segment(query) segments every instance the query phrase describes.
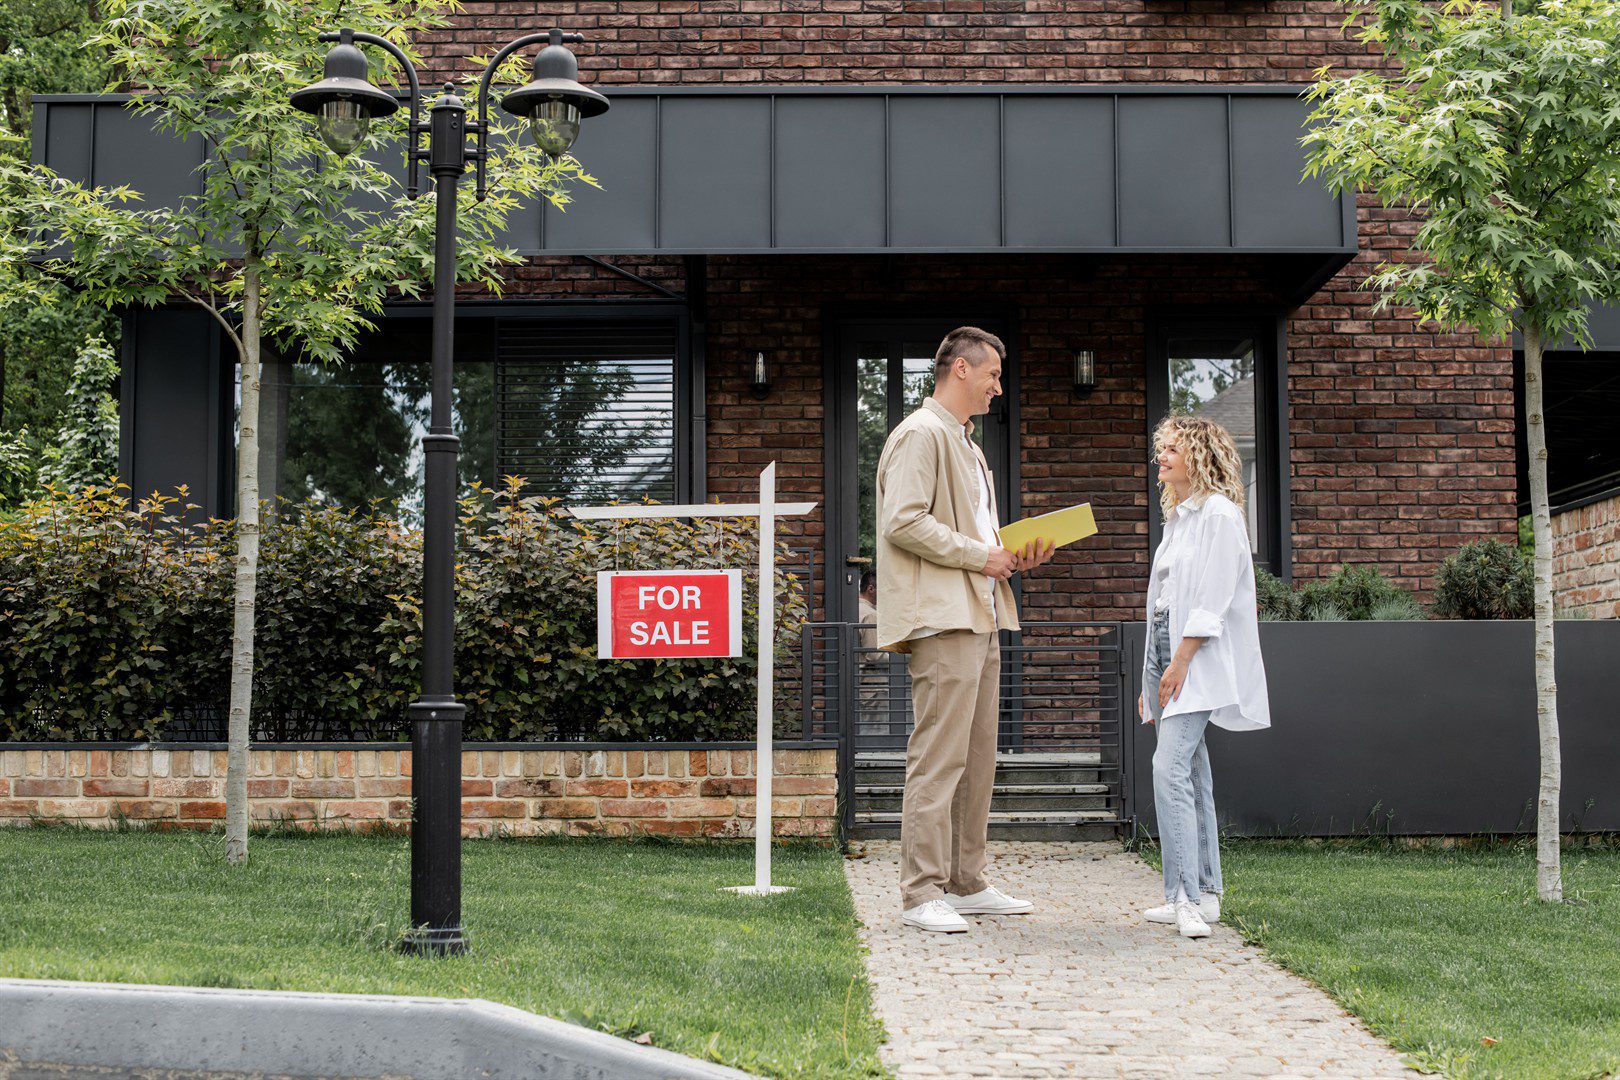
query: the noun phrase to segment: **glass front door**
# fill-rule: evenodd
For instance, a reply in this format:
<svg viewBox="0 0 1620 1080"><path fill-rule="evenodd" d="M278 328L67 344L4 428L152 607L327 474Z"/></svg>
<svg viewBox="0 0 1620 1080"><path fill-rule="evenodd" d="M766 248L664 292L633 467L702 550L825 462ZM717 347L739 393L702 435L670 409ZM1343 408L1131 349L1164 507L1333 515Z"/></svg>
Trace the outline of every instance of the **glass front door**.
<svg viewBox="0 0 1620 1080"><path fill-rule="evenodd" d="M875 567L877 465L888 435L903 419L920 407L933 388L934 353L945 334L966 320L909 319L892 321L849 321L838 327L835 381L836 402L829 414L828 444L837 448L835 474L829 485L828 581L839 586L828 593L828 619L856 622L862 573ZM1003 376L1004 393L987 415L976 422L973 438L983 449L993 474L1003 521L1010 509L1007 440L1007 406L1012 378L1010 355ZM1006 339L1006 329L992 320L974 323Z"/></svg>

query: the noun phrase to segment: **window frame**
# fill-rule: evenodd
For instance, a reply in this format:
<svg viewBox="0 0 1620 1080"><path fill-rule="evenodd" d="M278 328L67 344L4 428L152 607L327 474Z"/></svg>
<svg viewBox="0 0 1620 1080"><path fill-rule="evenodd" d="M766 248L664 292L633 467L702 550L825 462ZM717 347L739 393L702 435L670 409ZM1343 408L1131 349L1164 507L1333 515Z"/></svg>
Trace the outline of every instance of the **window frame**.
<svg viewBox="0 0 1620 1080"><path fill-rule="evenodd" d="M454 363L495 362L495 345L501 322L610 322L623 318L671 318L676 330L674 435L676 502L701 502L704 483L693 474L702 459L693 454L694 400L701 400L703 373L694 365L691 316L686 305L679 302L620 300L547 301L543 300L491 301L463 300L456 303L456 323L458 332L472 323L493 320L487 338L489 353L456 351ZM431 301L403 301L387 305L376 321L379 325L398 320L432 320Z"/></svg>
<svg viewBox="0 0 1620 1080"><path fill-rule="evenodd" d="M1145 387L1146 432L1150 453L1153 428L1170 411L1169 340L1183 336L1247 336L1255 342L1256 500L1248 512L1256 515L1257 563L1284 580L1292 581L1291 506L1288 411L1286 314L1272 309L1204 311L1177 309L1150 314L1147 327ZM1150 558L1162 539L1163 528L1156 477L1151 466L1146 469Z"/></svg>

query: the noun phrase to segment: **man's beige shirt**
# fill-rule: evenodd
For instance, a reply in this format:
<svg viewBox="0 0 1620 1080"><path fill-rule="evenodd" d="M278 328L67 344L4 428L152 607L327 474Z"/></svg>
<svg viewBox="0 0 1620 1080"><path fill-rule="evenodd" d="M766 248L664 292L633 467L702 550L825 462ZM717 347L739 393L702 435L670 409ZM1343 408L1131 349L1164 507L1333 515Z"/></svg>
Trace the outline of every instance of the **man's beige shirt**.
<svg viewBox="0 0 1620 1080"><path fill-rule="evenodd" d="M971 442L972 423L965 427L931 397L890 434L878 464L876 482L876 546L879 604L877 638L880 648L908 652L907 639L920 630L943 631L965 629L978 633L1019 629L1010 585L981 573L998 538L979 536L976 521L978 483L988 483L989 471L981 450ZM1000 521L993 485L989 485L991 518Z"/></svg>

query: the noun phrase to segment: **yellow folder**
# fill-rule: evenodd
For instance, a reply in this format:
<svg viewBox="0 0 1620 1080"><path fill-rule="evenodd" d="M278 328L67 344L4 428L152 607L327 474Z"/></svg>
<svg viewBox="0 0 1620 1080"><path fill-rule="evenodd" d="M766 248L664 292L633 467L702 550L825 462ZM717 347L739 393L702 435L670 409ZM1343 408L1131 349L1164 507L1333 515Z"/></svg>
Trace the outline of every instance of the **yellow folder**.
<svg viewBox="0 0 1620 1080"><path fill-rule="evenodd" d="M1028 518L1006 525L1000 529L1001 545L1008 551L1019 552L1032 541L1040 540L1042 548L1049 541L1059 548L1098 533L1090 503L1083 503L1068 508Z"/></svg>

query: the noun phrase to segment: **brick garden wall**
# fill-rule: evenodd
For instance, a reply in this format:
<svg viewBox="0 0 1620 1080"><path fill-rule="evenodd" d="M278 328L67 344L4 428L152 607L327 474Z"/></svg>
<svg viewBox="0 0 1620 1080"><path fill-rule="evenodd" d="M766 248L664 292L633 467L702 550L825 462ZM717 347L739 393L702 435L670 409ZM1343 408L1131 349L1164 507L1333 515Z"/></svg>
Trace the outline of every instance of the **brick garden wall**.
<svg viewBox="0 0 1620 1080"><path fill-rule="evenodd" d="M1620 618L1620 494L1552 517L1553 549L1553 581L1555 608L1562 617L1609 619Z"/></svg>
<svg viewBox="0 0 1620 1080"><path fill-rule="evenodd" d="M784 491L821 499L821 345L824 305L845 301L908 303L1012 304L1023 375L1025 508L1051 506L1080 490L1120 517L1088 551L1028 582L1028 601L1051 618L1110 619L1136 613L1147 561L1145 469L1147 419L1142 394L1145 311L1175 304L1225 305L1276 300L1263 269L1232 259L1069 259L962 256L746 257L710 259L708 482L712 494L733 498L767 459L780 459ZM517 33L555 23L587 33L580 55L586 77L602 84L1304 83L1325 63L1342 70L1378 66L1378 54L1345 34L1343 4L1311 0L743 0L502 3L476 0L423 50L442 75L460 73ZM1426 595L1439 560L1467 540L1516 533L1511 353L1463 335L1441 335L1401 312L1372 313L1373 298L1356 287L1380 261L1405 258L1416 221L1364 197L1358 208L1361 255L1288 320L1294 573L1302 579L1326 575L1343 562L1369 563ZM550 259L518 269L507 297L632 294L636 287L579 261ZM1075 346L1097 349L1103 383L1091 400L1074 400L1065 383L1065 357ZM745 363L768 348L780 374L770 399L756 404L741 386ZM679 258L615 259L676 289L686 286ZM819 517L787 527L816 541L823 531Z"/></svg>
<svg viewBox="0 0 1620 1080"><path fill-rule="evenodd" d="M634 749L586 751L553 749L468 750L462 759L463 833L468 837L555 835L741 837L754 835L754 752L746 749L671 750ZM122 749L0 749L0 826L55 822L108 826L123 821L170 828L206 829L223 824L226 757L224 750ZM253 822L316 830L409 829L411 752L397 749L264 749L252 750L249 795ZM836 763L833 749L782 749L774 753L773 834L780 837L830 838L836 831Z"/></svg>

